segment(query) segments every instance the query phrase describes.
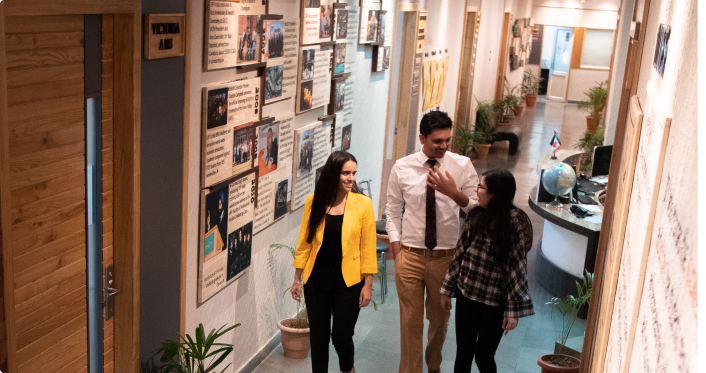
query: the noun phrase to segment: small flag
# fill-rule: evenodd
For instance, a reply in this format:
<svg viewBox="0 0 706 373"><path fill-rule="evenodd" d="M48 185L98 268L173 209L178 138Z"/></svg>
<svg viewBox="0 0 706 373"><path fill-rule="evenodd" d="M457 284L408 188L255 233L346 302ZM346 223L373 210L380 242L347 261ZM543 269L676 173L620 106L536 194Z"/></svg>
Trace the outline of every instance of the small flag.
<svg viewBox="0 0 706 373"><path fill-rule="evenodd" d="M552 147L552 152L554 153L560 148L561 144L560 140L555 130L554 133L554 134L550 142L550 146Z"/></svg>

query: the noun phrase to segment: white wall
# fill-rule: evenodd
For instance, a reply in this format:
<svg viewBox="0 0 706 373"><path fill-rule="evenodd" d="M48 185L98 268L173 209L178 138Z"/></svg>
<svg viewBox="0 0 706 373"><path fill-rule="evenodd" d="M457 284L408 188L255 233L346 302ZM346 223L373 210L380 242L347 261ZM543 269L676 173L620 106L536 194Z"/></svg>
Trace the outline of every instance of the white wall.
<svg viewBox="0 0 706 373"><path fill-rule="evenodd" d="M606 112L606 124L604 144L609 145L614 144L616 126L619 108L621 90L625 71L630 33L630 26L631 22L625 22L621 21L617 31L615 54L612 68L612 78L611 76L609 95ZM632 19L634 4L635 0L624 0L620 12L622 19Z"/></svg>
<svg viewBox="0 0 706 373"><path fill-rule="evenodd" d="M617 9L608 11L598 10L585 10L561 8L552 8L533 5L532 15L535 24L541 24L558 26L577 27L583 27L595 29L616 29L618 17Z"/></svg>
<svg viewBox="0 0 706 373"><path fill-rule="evenodd" d="M496 79L498 68L498 64L500 41L502 33L502 24L505 6L503 1L490 1L486 0L481 2L481 20L477 50L476 63L473 86L474 104L476 98L481 101L491 101L494 99Z"/></svg>
<svg viewBox="0 0 706 373"><path fill-rule="evenodd" d="M585 101L589 99L584 93L588 91L591 88L598 85L597 83L608 81L609 71L605 70L571 69L570 73L569 84L567 91L567 97L568 101Z"/></svg>
<svg viewBox="0 0 706 373"><path fill-rule="evenodd" d="M197 303L199 189L201 133L201 87L206 84L244 77L235 75L234 69L211 72L202 72L204 0L193 0L190 8L192 23L189 27L191 40L190 96L188 182L188 201L186 291L186 332L191 334L201 322L207 330L226 324L240 323L243 325L226 335L223 340L234 344L235 351L228 360L233 364L225 372L237 372L278 334L277 323L280 319L292 316L296 310L294 301L282 296L282 292L291 284L293 277L292 258L283 251L270 254L269 245L278 242L294 245L301 221L302 209L296 210L283 219L253 237L251 265L242 277L221 291L201 305ZM378 205L388 91L390 72L371 74L371 47L359 46L357 50L354 97L355 103L351 150L358 160L358 180L372 179L373 206ZM271 14L300 14L300 0L270 0L269 9ZM294 110L290 100L264 107L262 116L273 116ZM324 107L295 117L295 128L311 123L324 114ZM390 17L394 14L394 0L383 0L383 9L388 10ZM349 0L358 6L358 0ZM374 312L371 308L362 312Z"/></svg>

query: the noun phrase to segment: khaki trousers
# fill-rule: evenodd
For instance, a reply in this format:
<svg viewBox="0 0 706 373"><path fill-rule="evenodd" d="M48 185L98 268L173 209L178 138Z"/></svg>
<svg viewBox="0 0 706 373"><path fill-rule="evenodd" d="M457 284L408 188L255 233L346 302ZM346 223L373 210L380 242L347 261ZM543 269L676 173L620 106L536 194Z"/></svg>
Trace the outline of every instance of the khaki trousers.
<svg viewBox="0 0 706 373"><path fill-rule="evenodd" d="M423 369L423 351L427 366L433 370L439 369L442 359L442 349L446 336L450 311L441 308L439 290L453 256L443 257L427 257L402 249L395 260L395 279L400 307L401 357L399 373L421 373ZM429 321L428 338L425 352L423 350L423 343L424 311L426 307L426 316Z"/></svg>

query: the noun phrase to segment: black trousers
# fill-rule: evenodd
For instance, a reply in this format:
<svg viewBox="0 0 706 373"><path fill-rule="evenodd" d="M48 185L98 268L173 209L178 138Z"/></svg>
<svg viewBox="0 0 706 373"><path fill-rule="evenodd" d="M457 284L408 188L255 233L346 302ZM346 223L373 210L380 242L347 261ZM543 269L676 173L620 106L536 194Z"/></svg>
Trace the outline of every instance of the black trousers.
<svg viewBox="0 0 706 373"><path fill-rule="evenodd" d="M364 283L363 281L350 287L346 287L343 281L328 281L316 278L310 278L304 286L305 302L309 318L312 368L312 373L327 373L329 358L329 341L332 341L339 358L339 364L341 372L347 372L353 369L354 363L354 345L353 341L354 329L360 312L359 299Z"/></svg>
<svg viewBox="0 0 706 373"><path fill-rule="evenodd" d="M457 350L454 368L454 373L470 373L474 356L480 373L496 373L497 369L494 358L495 354L503 333L502 325L504 317L504 306L491 306L472 300L461 295L457 298L455 316Z"/></svg>

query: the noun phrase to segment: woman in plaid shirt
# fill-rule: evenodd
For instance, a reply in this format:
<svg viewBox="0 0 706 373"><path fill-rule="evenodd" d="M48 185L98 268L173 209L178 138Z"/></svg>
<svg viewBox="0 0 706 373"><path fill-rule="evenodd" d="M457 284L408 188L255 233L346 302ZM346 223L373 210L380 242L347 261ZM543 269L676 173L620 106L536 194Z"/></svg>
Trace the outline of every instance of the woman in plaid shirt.
<svg viewBox="0 0 706 373"><path fill-rule="evenodd" d="M453 258L441 287L441 307L451 311L451 298L457 298L455 315L457 348L454 373L470 373L474 355L480 373L493 373L497 371L494 356L502 336L517 326L519 318L534 314L532 302L528 292L526 256L532 245L533 230L528 215L513 204L516 188L515 178L508 170L494 169L484 173L477 187L479 202L467 215Z"/></svg>

